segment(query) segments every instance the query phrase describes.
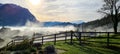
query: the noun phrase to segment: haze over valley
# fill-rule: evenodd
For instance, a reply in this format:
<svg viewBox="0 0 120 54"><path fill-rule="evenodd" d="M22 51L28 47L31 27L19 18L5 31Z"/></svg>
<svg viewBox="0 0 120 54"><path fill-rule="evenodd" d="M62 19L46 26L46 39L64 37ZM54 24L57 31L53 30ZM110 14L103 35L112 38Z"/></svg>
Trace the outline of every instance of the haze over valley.
<svg viewBox="0 0 120 54"><path fill-rule="evenodd" d="M57 53L54 54L59 54L59 52L65 54L69 54L74 53L76 54L83 53L83 54L87 52L87 54L89 54L88 50L92 54L96 54L116 53L120 52L120 51L113 52L111 53L112 50L113 51L119 48L120 44L119 42L116 43L115 41L119 41L120 35L119 36L120 30L120 0L0 0L0 54L3 53L3 54L7 52L11 54L19 53L24 54L31 54L29 53L36 54L43 53L49 51L49 48L53 48L50 50ZM48 50L46 46L52 43L50 42L54 42L54 45L48 46ZM95 48L99 46L100 48ZM64 44L62 43L64 40ZM94 45L98 45L98 46L94 46ZM96 50L100 49L99 50L99 51ZM105 53L103 52L104 50L105 52ZM24 52L26 53L21 53Z"/></svg>

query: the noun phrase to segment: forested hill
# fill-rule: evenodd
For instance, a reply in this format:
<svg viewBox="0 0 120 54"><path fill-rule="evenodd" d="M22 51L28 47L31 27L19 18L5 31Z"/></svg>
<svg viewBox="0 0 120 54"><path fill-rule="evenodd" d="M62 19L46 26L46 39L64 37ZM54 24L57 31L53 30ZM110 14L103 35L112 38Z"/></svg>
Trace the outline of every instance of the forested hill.
<svg viewBox="0 0 120 54"><path fill-rule="evenodd" d="M113 23L111 19L113 19L109 16L107 16L103 17L103 18L92 21L82 24L84 25L84 27L92 26L93 28L98 27L109 24L112 24ZM120 13L119 15L119 23L120 21Z"/></svg>
<svg viewBox="0 0 120 54"><path fill-rule="evenodd" d="M0 27L1 25L4 26L2 25L7 26L24 26L28 21L33 22L37 22L38 21L32 13L27 9L23 7L19 6L15 4L0 4Z"/></svg>

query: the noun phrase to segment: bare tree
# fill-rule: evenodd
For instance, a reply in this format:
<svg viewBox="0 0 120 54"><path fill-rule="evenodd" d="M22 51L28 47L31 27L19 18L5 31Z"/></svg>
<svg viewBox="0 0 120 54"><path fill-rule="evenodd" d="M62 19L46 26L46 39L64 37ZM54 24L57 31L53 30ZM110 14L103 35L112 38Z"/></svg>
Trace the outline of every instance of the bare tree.
<svg viewBox="0 0 120 54"><path fill-rule="evenodd" d="M120 3L119 5L120 1L120 0L103 0L104 2L103 6L98 12L106 14L107 16L111 16L111 20L113 23L114 33L117 34L117 29L118 23L119 21L118 20L119 16L118 18L120 10Z"/></svg>

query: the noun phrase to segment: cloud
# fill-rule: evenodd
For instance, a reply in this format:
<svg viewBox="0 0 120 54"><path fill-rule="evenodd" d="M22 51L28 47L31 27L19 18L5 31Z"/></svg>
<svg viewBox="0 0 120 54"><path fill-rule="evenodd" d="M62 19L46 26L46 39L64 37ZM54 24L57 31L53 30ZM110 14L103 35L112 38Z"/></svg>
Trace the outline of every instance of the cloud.
<svg viewBox="0 0 120 54"><path fill-rule="evenodd" d="M45 0L45 2L53 2L58 0Z"/></svg>
<svg viewBox="0 0 120 54"><path fill-rule="evenodd" d="M18 1L14 0L5 0L7 1L3 0L0 0L0 2L2 1L4 3L13 3L18 4L29 9L29 10L33 10L31 12L36 16L38 16L40 20L47 21L51 21L49 20L54 19L54 21L69 21L80 20L89 21L97 19L101 17L101 15L97 13L97 11L102 5L102 0L43 0L42 4L40 4L42 5L37 7L33 7L32 8L30 4L26 5L27 1L26 3L26 0L16 0ZM41 18L43 17L46 19ZM59 19L64 19L62 20L61 20ZM30 7L28 7L29 5ZM65 19L67 20L63 20Z"/></svg>
<svg viewBox="0 0 120 54"><path fill-rule="evenodd" d="M50 0L48 1L49 0L45 1L46 8L45 6L44 9L42 12L40 12L41 15L52 16L50 17L54 16L56 19L57 17L60 18L58 17L65 18L66 18L70 21L74 20L78 20L91 21L93 19L94 20L100 17L101 16L97 13L97 9L99 9L100 8L102 4L101 5L102 1L100 0L95 1L97 0Z"/></svg>

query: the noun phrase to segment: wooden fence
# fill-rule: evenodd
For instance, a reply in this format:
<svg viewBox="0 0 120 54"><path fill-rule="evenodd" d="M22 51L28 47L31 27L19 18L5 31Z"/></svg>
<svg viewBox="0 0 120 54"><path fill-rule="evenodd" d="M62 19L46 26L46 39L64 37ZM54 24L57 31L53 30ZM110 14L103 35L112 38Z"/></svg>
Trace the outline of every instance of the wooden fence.
<svg viewBox="0 0 120 54"><path fill-rule="evenodd" d="M54 45L56 45L56 41L59 40L64 40L66 43L68 39L70 40L70 44L73 44L73 39L76 38L79 42L80 46L81 45L83 41L82 38L88 38L86 37L90 38L94 38L97 37L101 35L107 35L103 38L106 38L106 45L109 46L110 40L109 42L110 38L110 35L115 33L113 32L77 32L73 31L70 31L66 32L62 32L54 34L48 35L38 35L34 34L32 38L32 41L35 43L41 43L42 44L49 41L53 41L54 43ZM12 44L16 44L17 41L21 41L19 40L14 40L10 41L7 45L8 46ZM23 39L25 38L21 39L21 40L25 40ZM119 31L118 33L120 33ZM31 40L31 39L30 38L30 40Z"/></svg>

